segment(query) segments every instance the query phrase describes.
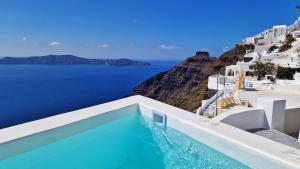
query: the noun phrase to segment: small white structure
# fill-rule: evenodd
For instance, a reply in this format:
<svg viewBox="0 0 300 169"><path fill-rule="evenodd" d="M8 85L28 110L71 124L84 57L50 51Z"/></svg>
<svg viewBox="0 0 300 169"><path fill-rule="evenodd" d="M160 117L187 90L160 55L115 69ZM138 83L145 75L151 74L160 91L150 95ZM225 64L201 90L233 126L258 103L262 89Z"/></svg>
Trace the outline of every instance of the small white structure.
<svg viewBox="0 0 300 169"><path fill-rule="evenodd" d="M258 46L264 45L268 45L273 43L277 41L283 37L288 33L289 33L290 28L286 25L277 25L275 26L274 26L270 29L268 29L259 34L261 36L259 36L260 38L255 41L257 42L253 43ZM257 34L256 37L258 37Z"/></svg>
<svg viewBox="0 0 300 169"><path fill-rule="evenodd" d="M300 73L298 72L296 72L294 76L294 80L296 81L300 81Z"/></svg>
<svg viewBox="0 0 300 169"><path fill-rule="evenodd" d="M264 37L264 39L268 39L269 40L273 38L272 34L273 36L272 29L268 29L268 30L263 31L263 33L262 33Z"/></svg>
<svg viewBox="0 0 300 169"><path fill-rule="evenodd" d="M208 83L208 88L210 89L219 90L224 89L225 85L226 79L224 76L220 75L211 75L213 76L209 76Z"/></svg>
<svg viewBox="0 0 300 169"><path fill-rule="evenodd" d="M255 62L260 59L260 55L256 52L251 52L253 53L249 53L244 56L244 60L240 62L237 62L236 65L232 65L228 66L225 67L225 76L228 80L228 82L232 82L236 80L239 76L241 71L242 72L246 72L246 73L250 71L250 66Z"/></svg>
<svg viewBox="0 0 300 169"><path fill-rule="evenodd" d="M270 129L274 129L284 133L284 131L285 123L284 125L285 119L285 114L286 100L278 98L269 97L266 97L262 98L258 98L257 105L258 105L257 107L265 110L266 119L267 119L269 126Z"/></svg>
<svg viewBox="0 0 300 169"><path fill-rule="evenodd" d="M295 38L299 38L300 36L300 31L295 31L293 32L292 33L293 37Z"/></svg>
<svg viewBox="0 0 300 169"><path fill-rule="evenodd" d="M255 43L254 38L255 37L250 37L246 38L243 42L243 43L248 44L254 44Z"/></svg>
<svg viewBox="0 0 300 169"><path fill-rule="evenodd" d="M289 31L296 31L300 30L300 17L298 17L298 18L293 24L289 26Z"/></svg>
<svg viewBox="0 0 300 169"><path fill-rule="evenodd" d="M236 65L229 65L231 66L226 66L225 75L227 77L233 77L233 78L237 76L239 73L239 67Z"/></svg>
<svg viewBox="0 0 300 169"><path fill-rule="evenodd" d="M274 38L285 35L288 33L288 29L287 25L276 25L278 26L273 26L272 31L273 35L273 39Z"/></svg>
<svg viewBox="0 0 300 169"><path fill-rule="evenodd" d="M243 130L264 129L274 129L280 131L284 134L285 124L285 111L286 101L282 99L278 98L264 97L258 99L258 107L256 108L241 108L236 110L232 110L224 113L212 119L215 121L221 122L234 126Z"/></svg>

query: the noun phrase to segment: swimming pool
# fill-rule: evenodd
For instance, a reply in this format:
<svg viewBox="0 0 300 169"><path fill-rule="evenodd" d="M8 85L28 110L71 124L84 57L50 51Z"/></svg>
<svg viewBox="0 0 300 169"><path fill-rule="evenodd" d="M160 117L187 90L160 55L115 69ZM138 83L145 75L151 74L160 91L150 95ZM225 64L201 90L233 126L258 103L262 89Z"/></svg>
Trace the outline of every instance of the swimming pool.
<svg viewBox="0 0 300 169"><path fill-rule="evenodd" d="M151 99L139 96L135 96L51 117L18 125L0 130L0 169L27 168L31 169L42 168L89 168L103 168L107 169L114 168L215 168L250 168L269 169L299 168L300 161L297 151L291 148L222 123L217 123L183 110Z"/></svg>
<svg viewBox="0 0 300 169"><path fill-rule="evenodd" d="M104 116L79 122L70 126L65 126L61 128L41 133L36 135L23 138L14 143L10 143L12 147L28 146L28 144L36 144L39 139L40 145L30 149L6 158L0 162L0 168L11 169L15 169L19 168L26 169L56 169L60 168L69 169L79 168L97 169L101 168L108 169L122 168L127 169L147 169L202 168L213 168L217 169L222 168L230 168L234 169L239 168L249 168L241 163L193 139L186 135L171 128L162 126L152 121L150 118L142 116L140 112L124 112L129 110L125 109L108 115L112 117ZM43 143L43 138L51 140Z"/></svg>

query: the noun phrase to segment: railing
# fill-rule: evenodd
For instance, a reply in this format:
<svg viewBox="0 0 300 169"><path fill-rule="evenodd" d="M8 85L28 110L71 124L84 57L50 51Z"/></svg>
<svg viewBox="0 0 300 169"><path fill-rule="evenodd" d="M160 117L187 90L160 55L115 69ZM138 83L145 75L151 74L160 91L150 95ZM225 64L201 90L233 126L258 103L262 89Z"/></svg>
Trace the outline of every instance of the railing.
<svg viewBox="0 0 300 169"><path fill-rule="evenodd" d="M211 105L215 102L216 102L217 99L223 95L225 90L223 89L221 90L220 90L212 97L200 107L197 109L197 114L200 115L207 109L208 109L210 105Z"/></svg>

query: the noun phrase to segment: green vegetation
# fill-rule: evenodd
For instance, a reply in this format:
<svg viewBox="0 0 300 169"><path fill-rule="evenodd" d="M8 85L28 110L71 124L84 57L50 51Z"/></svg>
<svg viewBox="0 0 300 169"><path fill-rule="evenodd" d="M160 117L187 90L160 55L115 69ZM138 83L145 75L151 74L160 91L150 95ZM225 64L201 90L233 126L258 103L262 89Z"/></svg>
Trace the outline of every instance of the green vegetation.
<svg viewBox="0 0 300 169"><path fill-rule="evenodd" d="M300 69L287 68L281 67L279 66L277 69L277 78L281 79L285 79L292 80L295 73L300 71Z"/></svg>
<svg viewBox="0 0 300 169"><path fill-rule="evenodd" d="M244 53L248 50L254 50L255 49L255 45L253 44L245 44L241 45L239 44L235 46L237 47L236 48L239 54L246 54Z"/></svg>
<svg viewBox="0 0 300 169"><path fill-rule="evenodd" d="M262 80L262 79L264 76L270 74L268 75L274 74L275 70L275 65L273 63L267 62L269 63L256 62L255 64L250 66L250 69L254 70L253 71L253 73L256 77L257 75L257 80Z"/></svg>
<svg viewBox="0 0 300 169"><path fill-rule="evenodd" d="M279 52L283 52L288 50L288 49L292 48L292 43L297 40L290 34L287 34L283 45L281 47L280 45Z"/></svg>
<svg viewBox="0 0 300 169"><path fill-rule="evenodd" d="M276 67L273 63L267 62L269 63L256 62L255 64L250 66L250 69L254 71L252 72L254 76L257 76L257 80L262 80L262 78L266 75L271 75L277 72L276 77L276 78L281 79L285 79L292 80L294 75L296 72L300 72L300 68L294 69L296 68L288 68L277 66Z"/></svg>
<svg viewBox="0 0 300 169"><path fill-rule="evenodd" d="M274 45L272 46L268 49L268 53L270 53L279 48L278 46Z"/></svg>

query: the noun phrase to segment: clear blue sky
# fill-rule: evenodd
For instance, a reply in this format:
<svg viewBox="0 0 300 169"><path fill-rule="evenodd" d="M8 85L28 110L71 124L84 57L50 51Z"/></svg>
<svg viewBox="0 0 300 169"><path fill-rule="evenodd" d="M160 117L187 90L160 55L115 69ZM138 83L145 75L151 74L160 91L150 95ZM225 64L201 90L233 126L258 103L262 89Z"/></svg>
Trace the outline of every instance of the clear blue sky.
<svg viewBox="0 0 300 169"><path fill-rule="evenodd" d="M21 56L55 54L72 54L84 57L99 58L118 58L123 57L150 60L181 60L194 54L195 50L206 50L217 57L223 50L233 46L246 36L253 35L276 24L290 24L300 16L300 12L295 11L295 7L300 1L294 0L203 0L194 0L79 0L2 0L0 6L0 56Z"/></svg>

